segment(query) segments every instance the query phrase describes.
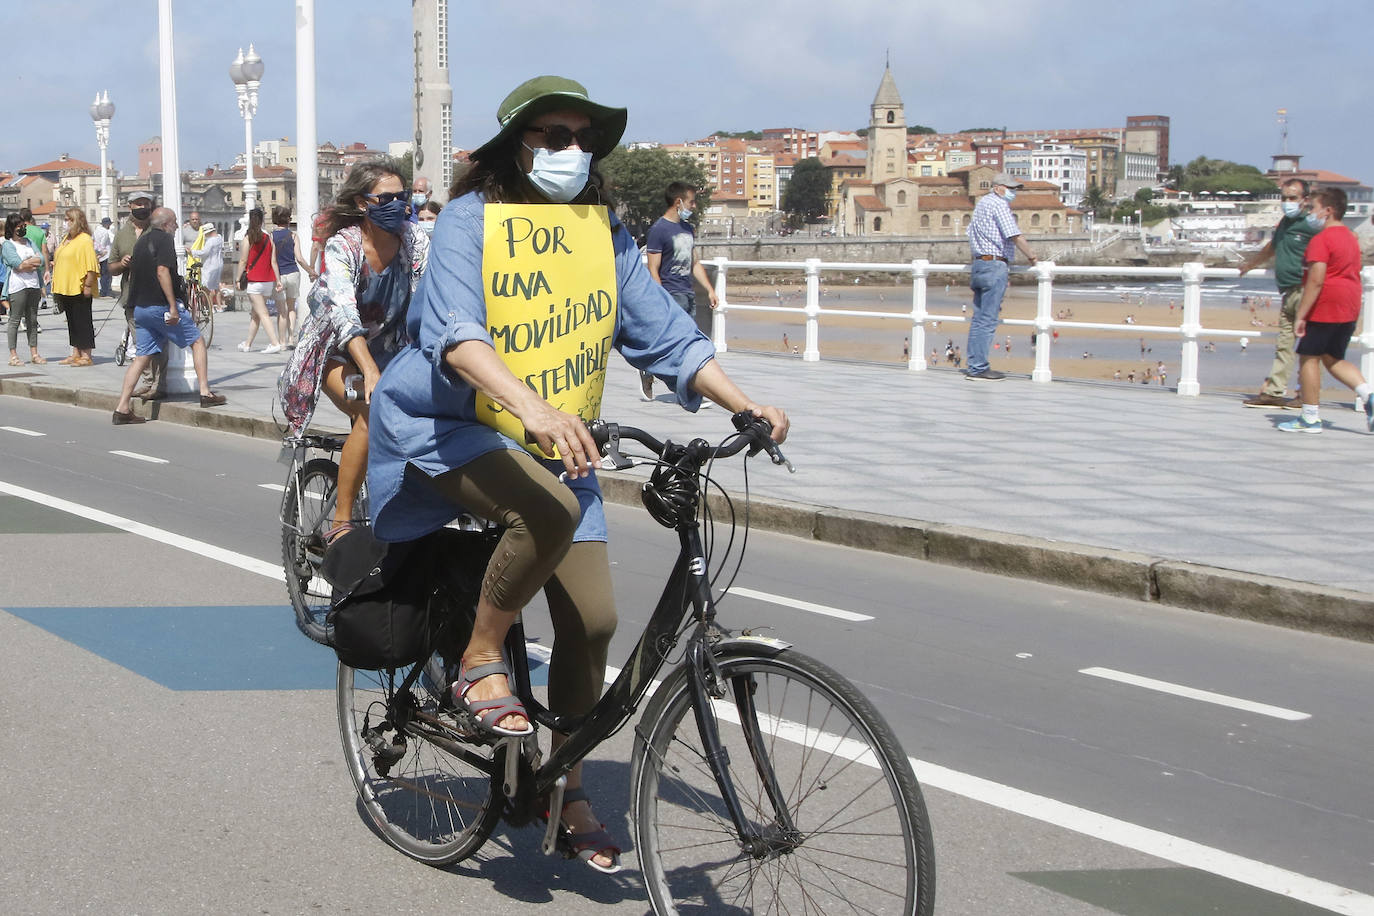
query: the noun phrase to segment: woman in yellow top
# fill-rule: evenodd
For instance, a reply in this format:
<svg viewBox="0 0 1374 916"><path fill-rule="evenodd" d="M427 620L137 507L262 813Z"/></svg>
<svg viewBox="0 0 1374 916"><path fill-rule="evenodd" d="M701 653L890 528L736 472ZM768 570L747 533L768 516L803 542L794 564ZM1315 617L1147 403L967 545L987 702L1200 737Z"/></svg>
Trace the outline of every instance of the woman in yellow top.
<svg viewBox="0 0 1374 916"><path fill-rule="evenodd" d="M91 366L95 339L92 312L92 300L97 288L99 265L86 216L80 208L73 207L64 212L68 223L68 234L55 251L52 284L53 295L67 317L69 342L73 353L59 363L74 366Z"/></svg>

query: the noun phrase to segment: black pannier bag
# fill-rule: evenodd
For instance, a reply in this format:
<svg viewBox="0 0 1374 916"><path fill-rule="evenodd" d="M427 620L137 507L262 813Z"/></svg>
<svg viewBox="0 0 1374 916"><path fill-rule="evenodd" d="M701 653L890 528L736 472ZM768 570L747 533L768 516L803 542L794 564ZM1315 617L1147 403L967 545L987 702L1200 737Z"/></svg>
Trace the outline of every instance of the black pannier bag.
<svg viewBox="0 0 1374 916"><path fill-rule="evenodd" d="M496 539L492 534L442 529L416 541L389 543L377 540L369 527L359 526L341 535L326 551L320 574L333 586L332 607L327 617L331 630L331 644L341 662L354 668L372 670L403 667L423 660L437 649L448 662L456 662L469 638L481 579Z"/></svg>

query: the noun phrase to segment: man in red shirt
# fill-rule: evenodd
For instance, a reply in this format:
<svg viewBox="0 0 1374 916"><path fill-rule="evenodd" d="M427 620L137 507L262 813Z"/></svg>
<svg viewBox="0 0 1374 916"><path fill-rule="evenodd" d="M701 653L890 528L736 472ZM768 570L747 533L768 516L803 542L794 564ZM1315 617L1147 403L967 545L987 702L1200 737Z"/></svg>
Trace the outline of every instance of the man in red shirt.
<svg viewBox="0 0 1374 916"><path fill-rule="evenodd" d="M1338 188L1325 188L1314 193L1307 221L1318 232L1309 243L1304 257L1306 268L1302 298L1297 309L1294 330L1299 339L1296 349L1300 362L1299 372L1303 404L1301 417L1278 424L1277 428L1284 431L1318 433L1322 431L1318 408L1322 365L1341 382L1354 390L1366 413L1368 429L1374 433L1374 390L1355 365L1345 359L1346 349L1355 330L1361 307L1360 247L1355 235L1341 222L1348 206L1346 193Z"/></svg>

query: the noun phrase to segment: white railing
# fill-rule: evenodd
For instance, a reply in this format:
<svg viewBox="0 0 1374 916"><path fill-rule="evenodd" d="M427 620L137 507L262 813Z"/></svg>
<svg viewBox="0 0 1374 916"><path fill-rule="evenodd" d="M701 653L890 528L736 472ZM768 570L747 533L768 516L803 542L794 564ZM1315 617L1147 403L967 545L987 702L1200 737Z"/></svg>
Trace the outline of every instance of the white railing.
<svg viewBox="0 0 1374 916"><path fill-rule="evenodd" d="M717 352L726 352L726 316L733 311L786 313L805 316L804 361L820 361L820 320L823 316L870 318L906 321L911 325L908 370L926 371L926 322L968 322L969 315L932 313L927 308L928 277L933 273L967 273L970 264L934 264L922 258L908 263L871 263L825 262L813 258L802 261L740 261L717 258L704 262L716 268L715 288L719 303L712 316L712 340ZM1052 337L1056 328L1130 333L1177 334L1181 339L1181 369L1176 393L1182 396L1197 396L1201 391L1198 376L1198 336L1246 338L1271 337L1273 332L1204 328L1201 323L1202 285L1205 278L1239 278L1236 268L1209 268L1197 261L1174 267L1118 267L1062 266L1044 260L1033 267L1015 269L1037 277L1037 306L1035 319L1001 319L1001 324L1035 328L1035 364L1031 377L1034 382L1051 382ZM1052 309L1054 281L1057 276L1102 276L1181 281L1184 289L1181 324L1174 326L1081 322L1056 318ZM910 274L913 283L911 312L871 311L821 307L820 278L822 271L854 271ZM728 298L728 271L733 268L755 270L803 270L807 297L803 307L732 304ZM1374 265L1362 269L1363 301L1358 335L1352 342L1361 345L1360 368L1366 379L1374 378L1374 321L1369 317L1374 305ZM1267 272L1254 271L1253 276L1263 276Z"/></svg>

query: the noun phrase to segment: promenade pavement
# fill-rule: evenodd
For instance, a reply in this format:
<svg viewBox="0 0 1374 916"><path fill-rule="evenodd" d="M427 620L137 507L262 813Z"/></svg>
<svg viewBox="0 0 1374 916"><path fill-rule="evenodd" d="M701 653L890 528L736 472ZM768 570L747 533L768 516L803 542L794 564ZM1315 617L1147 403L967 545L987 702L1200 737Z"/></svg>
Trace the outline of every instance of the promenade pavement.
<svg viewBox="0 0 1374 916"><path fill-rule="evenodd" d="M1181 398L1171 391L1077 382L971 382L949 369L914 373L888 366L733 352L720 356L725 369L757 401L785 406L794 430L785 450L798 473L751 461L748 485L756 498L755 520L779 530L1063 584L1370 638L1374 628L1374 492L1367 481L1374 440L1350 401L1324 404L1322 436L1279 433L1273 425L1293 412L1244 410L1234 394ZM245 312L219 313L209 356L212 385L230 404L207 411L134 403L143 414L271 437L276 380L288 354L265 354L234 349L248 326ZM0 393L42 397L109 409L124 372L111 357L123 328L117 311L98 335L95 367L75 369L55 364L67 352L64 320L45 311L39 349L51 362L0 369ZM660 385L653 401L642 400L635 371L615 358L609 368L602 417L665 436L719 439L730 429L727 415L716 407L688 415ZM714 472L732 494L745 488L738 460ZM342 417L325 403L315 425L342 428ZM635 487L606 483L610 498L633 500ZM97 323L113 301L96 300Z"/></svg>

